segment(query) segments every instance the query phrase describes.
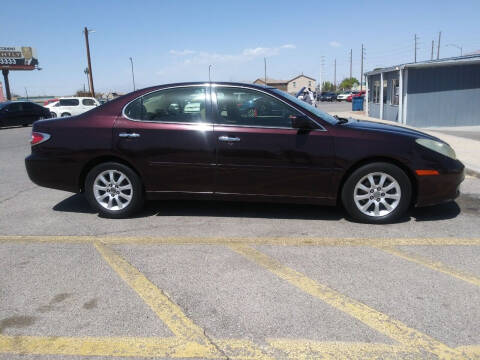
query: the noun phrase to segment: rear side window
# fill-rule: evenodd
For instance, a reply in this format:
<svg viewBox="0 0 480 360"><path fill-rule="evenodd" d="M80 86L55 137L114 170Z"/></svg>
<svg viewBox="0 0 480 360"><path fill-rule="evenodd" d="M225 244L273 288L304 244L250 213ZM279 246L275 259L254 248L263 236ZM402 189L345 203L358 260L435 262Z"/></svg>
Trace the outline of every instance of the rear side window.
<svg viewBox="0 0 480 360"><path fill-rule="evenodd" d="M60 99L58 107L59 106L78 106L79 104L79 100L77 99Z"/></svg>
<svg viewBox="0 0 480 360"><path fill-rule="evenodd" d="M22 103L11 103L8 107L9 111L12 112L19 112L24 110L24 104Z"/></svg>
<svg viewBox="0 0 480 360"><path fill-rule="evenodd" d="M207 122L206 109L206 88L202 87L184 87L157 91L143 96L130 103L125 110L125 114L129 119L150 121L167 122L200 123Z"/></svg>
<svg viewBox="0 0 480 360"><path fill-rule="evenodd" d="M96 104L94 100L92 99L83 99L82 102L83 105L88 106L95 106Z"/></svg>

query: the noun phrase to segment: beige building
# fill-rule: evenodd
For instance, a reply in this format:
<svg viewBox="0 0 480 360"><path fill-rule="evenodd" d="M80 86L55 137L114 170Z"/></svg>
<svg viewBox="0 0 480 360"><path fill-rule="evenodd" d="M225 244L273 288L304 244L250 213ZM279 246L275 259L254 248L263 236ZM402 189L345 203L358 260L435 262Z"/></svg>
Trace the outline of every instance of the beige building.
<svg viewBox="0 0 480 360"><path fill-rule="evenodd" d="M292 94L296 94L302 87L310 88L311 90L315 90L316 86L316 80L308 76L302 75L297 76L292 79L288 80L278 80L267 78L267 85ZM265 85L265 78L259 78L254 81L254 84Z"/></svg>

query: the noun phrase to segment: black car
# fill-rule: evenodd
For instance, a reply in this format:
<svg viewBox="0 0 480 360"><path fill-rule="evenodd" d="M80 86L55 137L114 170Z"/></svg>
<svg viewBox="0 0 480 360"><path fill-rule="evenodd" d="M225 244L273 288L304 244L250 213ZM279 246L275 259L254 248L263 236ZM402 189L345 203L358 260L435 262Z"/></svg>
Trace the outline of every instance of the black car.
<svg viewBox="0 0 480 360"><path fill-rule="evenodd" d="M5 126L14 126L19 125L26 126L31 124L37 120L51 117L50 112L48 109L32 102L15 101L11 102L6 102L0 103L0 127Z"/></svg>
<svg viewBox="0 0 480 360"><path fill-rule="evenodd" d="M336 93L332 92L323 92L320 96L319 100L323 102L324 101L336 101L337 95Z"/></svg>

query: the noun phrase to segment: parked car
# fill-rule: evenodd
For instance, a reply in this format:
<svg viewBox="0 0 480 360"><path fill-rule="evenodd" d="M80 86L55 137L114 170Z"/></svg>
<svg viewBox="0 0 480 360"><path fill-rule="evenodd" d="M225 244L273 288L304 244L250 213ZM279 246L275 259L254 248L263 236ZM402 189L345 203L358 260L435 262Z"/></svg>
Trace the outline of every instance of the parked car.
<svg viewBox="0 0 480 360"><path fill-rule="evenodd" d="M72 97L66 98L60 98L58 102L53 105L49 107L52 117L62 117L79 115L100 105L97 99L90 97Z"/></svg>
<svg viewBox="0 0 480 360"><path fill-rule="evenodd" d="M46 106L52 103L58 102L59 99L57 98L51 98L53 99L49 99L45 101L44 100L43 106Z"/></svg>
<svg viewBox="0 0 480 360"><path fill-rule="evenodd" d="M333 92L324 92L326 93L322 93L320 97L320 101L324 102L325 101L335 101L337 97L337 94Z"/></svg>
<svg viewBox="0 0 480 360"><path fill-rule="evenodd" d="M347 100L347 99L352 93L352 91L346 91L344 92L343 92L337 95L337 101L343 101Z"/></svg>
<svg viewBox="0 0 480 360"><path fill-rule="evenodd" d="M76 192L83 192L93 208L103 216L117 218L129 216L141 209L144 199L190 198L256 201L276 201L330 205L342 204L352 219L372 223L386 223L402 217L410 206L425 206L452 200L459 194L459 186L464 178L464 167L448 144L437 138L413 129L381 123L334 117L280 90L249 84L219 82L215 83L187 83L156 86L127 94L79 116L38 121L32 127L31 154L26 159L26 169L31 180L41 186ZM239 93L243 103L249 99L272 104L270 112L251 111L250 107L239 109Z"/></svg>
<svg viewBox="0 0 480 360"><path fill-rule="evenodd" d="M11 101L7 102L0 103L0 126L14 126L18 125L27 126L31 124L35 121L41 119L50 118L50 112L45 108L39 105L32 102L18 101Z"/></svg>
<svg viewBox="0 0 480 360"><path fill-rule="evenodd" d="M346 102L352 102L352 98L355 97L357 97L364 96L366 92L364 91L366 90L361 90L363 91L353 91L351 95L348 96L346 100L348 101Z"/></svg>

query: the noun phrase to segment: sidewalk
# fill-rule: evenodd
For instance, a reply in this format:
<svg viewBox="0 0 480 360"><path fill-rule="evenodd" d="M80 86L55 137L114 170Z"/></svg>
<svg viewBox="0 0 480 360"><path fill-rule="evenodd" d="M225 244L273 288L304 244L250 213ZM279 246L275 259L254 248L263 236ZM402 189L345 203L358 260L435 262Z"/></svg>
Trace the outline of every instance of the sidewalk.
<svg viewBox="0 0 480 360"><path fill-rule="evenodd" d="M467 170L467 174L468 174L480 177L480 141L457 136L444 134L437 131L428 129L416 128L406 125L399 124L395 122L385 120L381 120L364 115L364 112L357 112L350 111L346 112L331 112L330 115L337 115L340 117L350 117L362 120L365 120L412 128L426 133L439 138L443 140L452 146L456 153L458 159L463 162Z"/></svg>

